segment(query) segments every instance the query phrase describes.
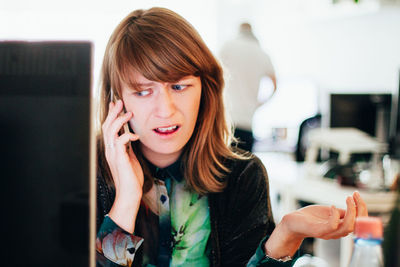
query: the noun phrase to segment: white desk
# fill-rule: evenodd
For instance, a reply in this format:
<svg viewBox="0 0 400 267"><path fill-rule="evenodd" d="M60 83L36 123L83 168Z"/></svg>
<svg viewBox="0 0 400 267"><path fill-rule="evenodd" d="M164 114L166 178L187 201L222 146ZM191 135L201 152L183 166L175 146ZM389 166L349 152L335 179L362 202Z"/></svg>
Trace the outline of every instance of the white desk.
<svg viewBox="0 0 400 267"><path fill-rule="evenodd" d="M270 152L259 152L255 153L264 164L267 170L269 178L270 189L273 194L275 192L280 194L280 200L279 209L273 209L275 220L280 221L283 215L298 208L297 200L301 200L317 204L328 205L335 205L336 207L346 209L345 199L356 190L358 190L367 205L369 213L380 214L389 213L392 209L395 202L396 193L390 192L375 192L340 186L336 181L319 177L316 175L311 175L307 172L304 164L295 162L289 155ZM350 236L341 239L340 254L340 267L347 267L351 255L352 245L352 237Z"/></svg>

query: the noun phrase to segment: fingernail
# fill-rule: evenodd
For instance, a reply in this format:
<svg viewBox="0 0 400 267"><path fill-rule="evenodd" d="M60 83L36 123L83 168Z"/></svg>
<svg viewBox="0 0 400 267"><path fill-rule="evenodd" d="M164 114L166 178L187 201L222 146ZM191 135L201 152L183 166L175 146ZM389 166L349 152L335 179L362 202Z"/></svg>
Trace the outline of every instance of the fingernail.
<svg viewBox="0 0 400 267"><path fill-rule="evenodd" d="M347 200L353 203L354 205L355 203L353 197L354 196L349 196L348 195Z"/></svg>

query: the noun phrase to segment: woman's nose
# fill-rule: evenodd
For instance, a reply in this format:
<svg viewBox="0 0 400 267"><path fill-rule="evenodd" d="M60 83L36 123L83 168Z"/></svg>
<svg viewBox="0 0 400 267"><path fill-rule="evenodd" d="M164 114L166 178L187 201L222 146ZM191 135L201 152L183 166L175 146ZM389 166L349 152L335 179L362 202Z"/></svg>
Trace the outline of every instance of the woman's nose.
<svg viewBox="0 0 400 267"><path fill-rule="evenodd" d="M157 107L156 106L157 113L156 111L158 117L164 118L168 118L172 116L175 112L176 111L176 107L174 101L171 90L166 86L164 86L160 92L158 96Z"/></svg>

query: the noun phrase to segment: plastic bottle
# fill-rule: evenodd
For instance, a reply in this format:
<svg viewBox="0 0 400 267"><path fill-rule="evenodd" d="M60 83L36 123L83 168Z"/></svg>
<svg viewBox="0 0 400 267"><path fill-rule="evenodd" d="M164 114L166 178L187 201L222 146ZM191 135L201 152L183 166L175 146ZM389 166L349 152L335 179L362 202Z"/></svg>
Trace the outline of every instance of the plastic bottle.
<svg viewBox="0 0 400 267"><path fill-rule="evenodd" d="M383 267L382 245L383 235L383 228L381 219L377 217L359 217L356 219L355 230L355 235L353 252L350 263L349 267Z"/></svg>

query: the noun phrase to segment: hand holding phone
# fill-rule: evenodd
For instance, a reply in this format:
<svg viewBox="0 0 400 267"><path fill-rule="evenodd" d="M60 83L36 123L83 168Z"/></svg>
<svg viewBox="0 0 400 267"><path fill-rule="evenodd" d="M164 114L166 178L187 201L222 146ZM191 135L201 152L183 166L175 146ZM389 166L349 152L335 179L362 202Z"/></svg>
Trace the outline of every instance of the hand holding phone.
<svg viewBox="0 0 400 267"><path fill-rule="evenodd" d="M127 124L133 115L131 112L125 112L122 101L118 101L111 91L111 100L107 117L102 126L106 160L110 169L116 192L116 197L109 213L110 218L115 222L123 229L128 232L133 233L137 214L140 204L142 196L144 177L143 170L131 146L131 142L139 139L139 136L131 132Z"/></svg>

